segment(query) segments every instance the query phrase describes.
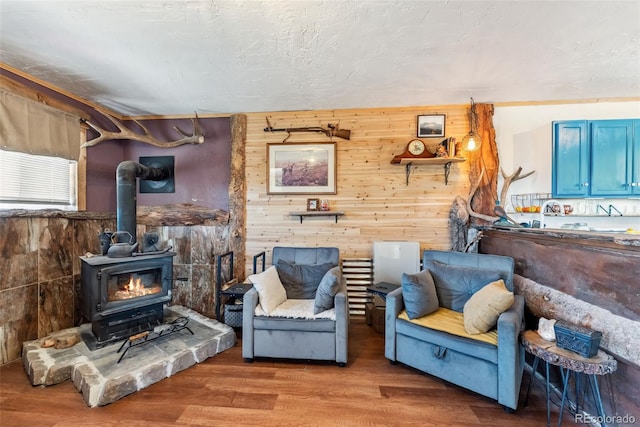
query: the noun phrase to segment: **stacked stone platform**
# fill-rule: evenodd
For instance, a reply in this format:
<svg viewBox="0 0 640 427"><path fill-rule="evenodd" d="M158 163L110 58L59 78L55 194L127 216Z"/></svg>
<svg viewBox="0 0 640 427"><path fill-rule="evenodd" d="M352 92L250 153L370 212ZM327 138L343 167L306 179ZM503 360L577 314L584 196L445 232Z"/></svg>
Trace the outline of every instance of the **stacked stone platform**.
<svg viewBox="0 0 640 427"><path fill-rule="evenodd" d="M42 339L23 343L22 359L24 367L32 385L53 385L71 379L89 407L106 405L190 367L234 346L236 342L236 335L231 327L203 316L196 312L181 306L172 306L165 309L165 321L169 322L177 317L185 317L189 319L188 327L194 334L185 329L177 332L129 349L121 362L117 363L122 353L117 351L121 347L122 341L92 351L83 340L69 348L59 349L41 347ZM78 327L61 331L57 334L79 333L81 337L92 333L90 324L85 324Z"/></svg>

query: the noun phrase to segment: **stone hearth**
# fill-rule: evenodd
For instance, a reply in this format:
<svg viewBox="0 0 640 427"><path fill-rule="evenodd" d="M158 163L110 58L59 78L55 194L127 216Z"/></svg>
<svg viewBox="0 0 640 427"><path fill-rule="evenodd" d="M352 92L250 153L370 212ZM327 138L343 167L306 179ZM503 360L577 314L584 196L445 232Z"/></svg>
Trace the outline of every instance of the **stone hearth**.
<svg viewBox="0 0 640 427"><path fill-rule="evenodd" d="M185 317L189 319L188 327L194 334L185 329L138 346L131 347L121 362L117 362L123 352L118 353L122 341L93 351L82 341L67 349L44 348L40 345L42 340L24 342L22 355L23 363L32 385L53 385L71 379L89 407L106 405L157 382L234 346L236 342L236 335L231 327L203 316L192 310L179 306L172 306L165 309L165 323L179 317ZM77 332L82 336L92 333L90 324L85 324L78 327L64 330L51 335L66 334Z"/></svg>

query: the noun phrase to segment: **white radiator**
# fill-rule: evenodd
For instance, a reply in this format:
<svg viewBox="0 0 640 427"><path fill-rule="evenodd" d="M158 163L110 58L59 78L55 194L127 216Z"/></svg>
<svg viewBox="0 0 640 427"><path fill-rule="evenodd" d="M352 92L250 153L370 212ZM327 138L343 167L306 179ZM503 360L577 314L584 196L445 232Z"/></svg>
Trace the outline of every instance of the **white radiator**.
<svg viewBox="0 0 640 427"><path fill-rule="evenodd" d="M374 279L374 283L385 282L400 285L402 273L407 273L412 274L418 272L420 267L420 247L419 242L395 241L384 241L382 242L374 242L373 253Z"/></svg>

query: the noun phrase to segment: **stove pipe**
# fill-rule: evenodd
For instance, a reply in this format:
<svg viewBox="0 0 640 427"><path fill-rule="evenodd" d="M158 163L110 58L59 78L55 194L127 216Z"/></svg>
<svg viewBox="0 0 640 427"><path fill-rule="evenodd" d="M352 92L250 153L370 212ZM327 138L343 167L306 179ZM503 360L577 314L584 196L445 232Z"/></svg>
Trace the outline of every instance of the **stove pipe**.
<svg viewBox="0 0 640 427"><path fill-rule="evenodd" d="M116 173L117 214L117 231L126 231L130 233L133 239L132 244L136 242L136 216L137 194L136 178L148 180L159 181L169 178L170 172L162 168L148 167L134 161L127 160L122 162L118 165Z"/></svg>

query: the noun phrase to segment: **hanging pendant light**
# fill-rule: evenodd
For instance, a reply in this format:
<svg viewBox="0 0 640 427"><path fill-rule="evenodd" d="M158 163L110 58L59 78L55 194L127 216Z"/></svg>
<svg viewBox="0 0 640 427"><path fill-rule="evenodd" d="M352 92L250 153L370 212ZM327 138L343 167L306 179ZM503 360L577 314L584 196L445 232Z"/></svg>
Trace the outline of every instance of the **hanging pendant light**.
<svg viewBox="0 0 640 427"><path fill-rule="evenodd" d="M476 133L477 125L477 115L473 98L471 98L470 117L470 131L462 140L462 147L469 151L475 151L479 149L482 143L482 138Z"/></svg>

